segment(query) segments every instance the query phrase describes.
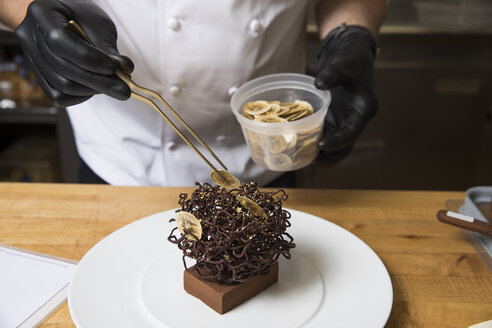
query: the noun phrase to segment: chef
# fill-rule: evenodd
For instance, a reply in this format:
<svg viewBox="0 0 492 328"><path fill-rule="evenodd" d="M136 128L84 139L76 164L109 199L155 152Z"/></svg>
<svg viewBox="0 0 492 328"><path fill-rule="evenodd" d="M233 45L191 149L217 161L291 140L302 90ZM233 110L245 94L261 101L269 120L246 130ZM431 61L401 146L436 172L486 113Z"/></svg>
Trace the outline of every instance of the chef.
<svg viewBox="0 0 492 328"><path fill-rule="evenodd" d="M26 59L37 76L44 91L56 106L66 106L73 126L77 149L81 159L81 178L87 182L105 182L116 185L143 185L188 186L209 180L210 169L152 108L131 98L129 87L114 74L118 68L131 75L134 82L160 93L241 181L256 181L261 185L267 185L279 177L281 173L268 171L253 163L239 126L230 109L230 98L237 88L247 81L266 74L285 72L303 73L305 69L305 29L308 0L224 0L208 1L186 0L177 1L165 0L103 0L85 1L53 0L0 0L0 21L14 29L24 51ZM371 86L376 47L375 36L385 16L386 0L319 0L316 9L321 42L322 64L315 83L319 89L332 89L333 104L325 124L325 136L321 144L323 157L334 161L347 155L366 124L376 111L377 103ZM72 19L79 23L97 47L93 47L65 26Z"/></svg>

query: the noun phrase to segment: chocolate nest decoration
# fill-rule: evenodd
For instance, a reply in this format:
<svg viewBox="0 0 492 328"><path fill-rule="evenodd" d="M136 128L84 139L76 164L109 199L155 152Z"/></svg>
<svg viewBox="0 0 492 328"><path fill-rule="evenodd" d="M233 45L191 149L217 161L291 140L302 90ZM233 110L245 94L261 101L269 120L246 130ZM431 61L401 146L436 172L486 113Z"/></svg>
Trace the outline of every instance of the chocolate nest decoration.
<svg viewBox="0 0 492 328"><path fill-rule="evenodd" d="M202 238L197 241L192 238L188 239L180 233L177 227L172 230L168 238L171 243L177 244L179 249L183 250L183 261L186 270L197 270L198 275L203 278L216 281L223 284L230 284L243 282L258 274L266 274L270 272L271 267L282 254L287 260L291 258L290 249L295 247L292 236L284 231L291 225L289 221L291 214L287 211L282 209L282 202L288 198L283 190L272 192L263 192L258 189L256 183L241 184L238 188L229 190L206 183L202 184L197 183L198 187L188 199L188 194L184 193L180 194L178 202L182 210L191 213L202 223ZM259 205L264 213L255 215L241 204L236 197L238 195L245 196ZM197 260L194 268L187 268L186 257ZM169 222L175 222L174 218ZM176 231L179 236L175 236Z"/></svg>

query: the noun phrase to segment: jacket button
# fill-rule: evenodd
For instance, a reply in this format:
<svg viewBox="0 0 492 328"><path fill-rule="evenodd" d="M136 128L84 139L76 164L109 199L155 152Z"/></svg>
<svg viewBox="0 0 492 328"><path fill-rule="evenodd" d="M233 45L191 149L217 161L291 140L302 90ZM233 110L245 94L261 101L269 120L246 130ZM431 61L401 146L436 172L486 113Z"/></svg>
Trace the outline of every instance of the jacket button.
<svg viewBox="0 0 492 328"><path fill-rule="evenodd" d="M227 138L225 135L220 135L216 137L216 140L219 145L224 145L225 142Z"/></svg>
<svg viewBox="0 0 492 328"><path fill-rule="evenodd" d="M259 20L255 19L250 22L250 26L249 26L251 31L256 34L259 33L262 27L262 26Z"/></svg>
<svg viewBox="0 0 492 328"><path fill-rule="evenodd" d="M176 149L176 143L172 141L171 141L166 144L166 148L169 150L171 150L171 151Z"/></svg>
<svg viewBox="0 0 492 328"><path fill-rule="evenodd" d="M235 86L231 87L230 87L227 92L229 96L231 96L236 92L238 88Z"/></svg>
<svg viewBox="0 0 492 328"><path fill-rule="evenodd" d="M181 88L177 85L173 85L169 88L169 92L174 96L176 96L181 92Z"/></svg>
<svg viewBox="0 0 492 328"><path fill-rule="evenodd" d="M169 18L167 22L168 27L172 30L174 31L178 31L180 29L181 25L181 23L175 18Z"/></svg>

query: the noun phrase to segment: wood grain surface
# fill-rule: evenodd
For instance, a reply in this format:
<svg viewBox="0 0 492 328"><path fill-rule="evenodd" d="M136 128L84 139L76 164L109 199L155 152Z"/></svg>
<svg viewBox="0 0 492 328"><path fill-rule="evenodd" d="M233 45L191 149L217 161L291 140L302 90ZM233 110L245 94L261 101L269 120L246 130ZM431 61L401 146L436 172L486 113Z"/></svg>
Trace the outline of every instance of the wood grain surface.
<svg viewBox="0 0 492 328"><path fill-rule="evenodd" d="M460 229L440 222L436 219L436 212L444 207L447 199L464 199L465 192L377 191L289 189L285 206L321 217L349 230L369 245L380 257L390 273L394 291L394 303L387 327L457 327L461 328L492 319L492 276ZM192 188L135 187L57 184L22 184L0 183L0 243L66 258L78 261L93 246L108 234L129 223L151 214L177 207L178 193L191 192ZM74 327L66 303L40 327Z"/></svg>

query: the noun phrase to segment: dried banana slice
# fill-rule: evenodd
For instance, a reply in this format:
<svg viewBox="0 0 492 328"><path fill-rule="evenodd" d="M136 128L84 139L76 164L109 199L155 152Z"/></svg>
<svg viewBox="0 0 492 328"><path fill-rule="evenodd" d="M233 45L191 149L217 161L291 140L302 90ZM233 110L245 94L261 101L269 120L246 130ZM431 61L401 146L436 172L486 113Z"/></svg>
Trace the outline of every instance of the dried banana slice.
<svg viewBox="0 0 492 328"><path fill-rule="evenodd" d="M270 123L283 123L287 122L287 120L279 117L277 116L259 116L255 118L256 123L257 122Z"/></svg>
<svg viewBox="0 0 492 328"><path fill-rule="evenodd" d="M291 149L295 146L297 141L297 137L295 133L289 133L281 135L262 135L261 145L263 149L267 152L272 153L278 153L286 151L287 149Z"/></svg>
<svg viewBox="0 0 492 328"><path fill-rule="evenodd" d="M295 100L297 101L293 102L305 110L306 110L310 113L308 114L313 114L314 112L314 110L312 106L309 102L301 100Z"/></svg>
<svg viewBox="0 0 492 328"><path fill-rule="evenodd" d="M278 153L282 152L287 149L288 143L287 143L285 138L281 135L264 135L263 134L261 143L262 147L268 152L271 153Z"/></svg>
<svg viewBox="0 0 492 328"><path fill-rule="evenodd" d="M316 137L311 136L310 138L304 138L300 139L298 136L298 143L297 141L298 148L297 152L303 148L313 144L317 146L318 142L318 138Z"/></svg>
<svg viewBox="0 0 492 328"><path fill-rule="evenodd" d="M294 164L295 166L302 167L309 164L310 163L314 160L315 160L319 152L319 148L318 147L317 142L310 142L312 143L307 144L300 148L295 152L293 156L294 160Z"/></svg>
<svg viewBox="0 0 492 328"><path fill-rule="evenodd" d="M244 207L255 216L265 217L266 219L266 215L262 208L256 203L250 199L246 197L238 195L236 197L243 207Z"/></svg>
<svg viewBox="0 0 492 328"><path fill-rule="evenodd" d="M272 154L265 157L265 163L269 169L276 171L284 171L289 169L292 165L293 164L291 158L287 155L283 153L279 153L277 154Z"/></svg>
<svg viewBox="0 0 492 328"><path fill-rule="evenodd" d="M309 129L303 130L298 132L298 137L299 139L306 138L306 137L310 138L317 135L317 134L321 132L323 125L319 125Z"/></svg>
<svg viewBox="0 0 492 328"><path fill-rule="evenodd" d="M271 108L264 113L259 115L256 115L256 117L261 116L274 116L278 115L278 114L281 110L282 109L280 105L276 104L271 104Z"/></svg>
<svg viewBox="0 0 492 328"><path fill-rule="evenodd" d="M251 120L253 120L256 118L254 116L246 113L243 113L243 116Z"/></svg>
<svg viewBox="0 0 492 328"><path fill-rule="evenodd" d="M246 103L243 107L243 114L248 114L253 116L262 114L268 111L271 107L271 105L266 101L259 100L259 101L250 102Z"/></svg>
<svg viewBox="0 0 492 328"><path fill-rule="evenodd" d="M177 226L180 231L187 239L200 240L202 236L202 227L200 222L193 214L188 212L181 211L176 213L176 222Z"/></svg>
<svg viewBox="0 0 492 328"><path fill-rule="evenodd" d="M310 115L314 113L313 108L309 102L302 100L296 100L292 102L268 101L260 100L246 103L243 107L243 115L249 119L253 119L258 122L275 123L284 123L288 121L294 121Z"/></svg>
<svg viewBox="0 0 492 328"><path fill-rule="evenodd" d="M290 108L288 107L283 106L279 105L280 106L280 110L276 113L277 115L278 116L282 116L286 114L290 111Z"/></svg>
<svg viewBox="0 0 492 328"><path fill-rule="evenodd" d="M305 110L307 110L304 107L298 104L296 104L296 105L289 108L289 110L288 114L291 114L304 111Z"/></svg>
<svg viewBox="0 0 492 328"><path fill-rule="evenodd" d="M290 149L296 146L297 142L297 134L295 133L287 133L289 134L284 134L282 135L285 140L287 144L287 149Z"/></svg>
<svg viewBox="0 0 492 328"><path fill-rule="evenodd" d="M258 144L261 140L261 137L262 135L250 130L246 129L246 134L249 141L251 143L257 142Z"/></svg>
<svg viewBox="0 0 492 328"><path fill-rule="evenodd" d="M297 133L297 138L298 146L300 147L313 142L317 143L319 139L319 135L321 134L322 130L322 125L305 130L303 130Z"/></svg>
<svg viewBox="0 0 492 328"><path fill-rule="evenodd" d="M316 139L312 139L312 141L308 143L306 143L295 152L293 157L297 160L298 159L316 157L318 153L318 145L316 141Z"/></svg>
<svg viewBox="0 0 492 328"><path fill-rule="evenodd" d="M299 112L293 113L294 114L288 116L284 116L285 119L289 121L293 121L298 120L309 115L308 111L306 110L304 110Z"/></svg>
<svg viewBox="0 0 492 328"><path fill-rule="evenodd" d="M240 184L239 180L233 175L229 172L221 169L217 169L218 173L214 170L212 171L210 175L213 182L214 182L218 185L223 187L227 189L232 189L237 188Z"/></svg>
<svg viewBox="0 0 492 328"><path fill-rule="evenodd" d="M252 157L257 159L261 159L265 156L264 151L260 144L258 143L250 143L250 148Z"/></svg>

